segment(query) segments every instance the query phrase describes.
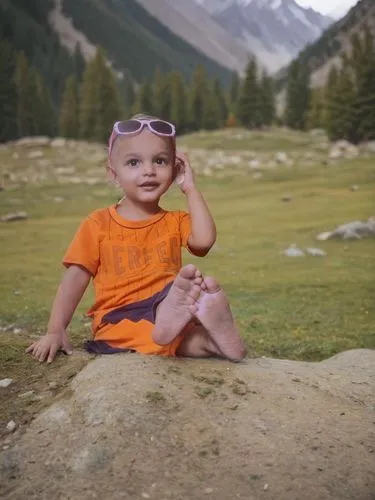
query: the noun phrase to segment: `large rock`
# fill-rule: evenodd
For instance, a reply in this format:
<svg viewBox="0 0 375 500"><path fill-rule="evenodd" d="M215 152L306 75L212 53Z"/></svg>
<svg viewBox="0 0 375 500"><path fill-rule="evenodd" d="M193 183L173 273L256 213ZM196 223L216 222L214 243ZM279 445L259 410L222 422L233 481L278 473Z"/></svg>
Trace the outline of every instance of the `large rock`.
<svg viewBox="0 0 375 500"><path fill-rule="evenodd" d="M39 416L11 448L2 452L0 491L3 499L21 500L28 499L158 499L191 500L209 498L221 499L328 500L371 500L375 491L375 413L374 409L375 351L359 350L343 353L319 364L268 359L256 359L237 364L214 360L179 360L144 357L133 354L99 358L88 365L72 382L70 392ZM16 430L13 439L21 432Z"/></svg>
<svg viewBox="0 0 375 500"><path fill-rule="evenodd" d="M17 146L30 148L33 147L44 147L49 145L51 141L51 138L44 136L36 136L34 137L24 137L14 142L16 143L13 143Z"/></svg>
<svg viewBox="0 0 375 500"><path fill-rule="evenodd" d="M359 148L345 140L340 140L333 144L330 151L329 155L330 159L349 158L354 158L359 156Z"/></svg>

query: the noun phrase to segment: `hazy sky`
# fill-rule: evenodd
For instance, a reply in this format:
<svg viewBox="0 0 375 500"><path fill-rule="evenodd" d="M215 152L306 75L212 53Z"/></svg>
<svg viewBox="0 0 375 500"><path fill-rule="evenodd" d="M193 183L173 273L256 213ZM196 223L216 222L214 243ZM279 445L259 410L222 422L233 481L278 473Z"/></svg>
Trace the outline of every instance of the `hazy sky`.
<svg viewBox="0 0 375 500"><path fill-rule="evenodd" d="M348 9L357 3L358 0L295 0L301 5L306 6L310 6L316 10L323 13L329 13L338 8L342 9L344 11L346 7Z"/></svg>

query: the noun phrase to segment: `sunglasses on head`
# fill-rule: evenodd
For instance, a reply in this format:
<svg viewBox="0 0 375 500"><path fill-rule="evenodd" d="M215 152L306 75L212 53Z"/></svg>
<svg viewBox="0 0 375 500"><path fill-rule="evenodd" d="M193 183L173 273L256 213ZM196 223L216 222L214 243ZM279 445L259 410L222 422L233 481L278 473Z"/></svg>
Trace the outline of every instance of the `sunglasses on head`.
<svg viewBox="0 0 375 500"><path fill-rule="evenodd" d="M119 121L114 124L113 130L110 138L109 145L109 153L111 153L112 146L115 139L118 135L131 135L140 132L146 125L151 132L157 135L165 137L174 137L176 134L176 130L174 125L166 121L155 119L129 119L131 120Z"/></svg>

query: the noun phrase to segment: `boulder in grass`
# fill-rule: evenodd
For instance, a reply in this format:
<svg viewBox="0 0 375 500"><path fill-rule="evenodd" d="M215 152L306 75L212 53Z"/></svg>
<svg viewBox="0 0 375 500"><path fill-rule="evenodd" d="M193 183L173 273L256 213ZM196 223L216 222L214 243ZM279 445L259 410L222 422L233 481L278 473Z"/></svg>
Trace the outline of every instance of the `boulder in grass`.
<svg viewBox="0 0 375 500"><path fill-rule="evenodd" d="M20 211L19 212L11 213L5 215L0 218L1 221L4 222L11 222L28 219L28 216L26 212Z"/></svg>
<svg viewBox="0 0 375 500"><path fill-rule="evenodd" d="M345 240L352 239L360 239L364 237L368 237L375 236L375 217L369 217L368 221L355 221L345 224L339 226L334 230L330 232L325 232L321 233L316 237L320 241L324 241L330 238L337 238Z"/></svg>
<svg viewBox="0 0 375 500"><path fill-rule="evenodd" d="M283 251L282 254L288 257L301 257L305 256L304 252L298 248L296 244L291 244L290 247Z"/></svg>

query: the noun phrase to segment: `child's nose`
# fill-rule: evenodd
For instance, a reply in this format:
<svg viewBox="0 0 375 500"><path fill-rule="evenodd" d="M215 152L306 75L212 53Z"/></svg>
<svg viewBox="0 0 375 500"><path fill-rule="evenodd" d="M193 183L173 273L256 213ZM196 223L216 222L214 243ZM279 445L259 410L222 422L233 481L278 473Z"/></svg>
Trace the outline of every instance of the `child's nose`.
<svg viewBox="0 0 375 500"><path fill-rule="evenodd" d="M147 175L155 175L156 171L155 165L151 162L145 162L144 165L144 174Z"/></svg>

